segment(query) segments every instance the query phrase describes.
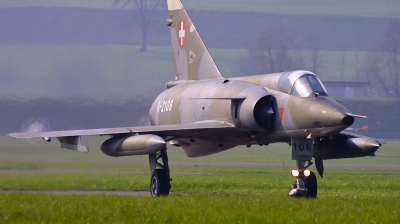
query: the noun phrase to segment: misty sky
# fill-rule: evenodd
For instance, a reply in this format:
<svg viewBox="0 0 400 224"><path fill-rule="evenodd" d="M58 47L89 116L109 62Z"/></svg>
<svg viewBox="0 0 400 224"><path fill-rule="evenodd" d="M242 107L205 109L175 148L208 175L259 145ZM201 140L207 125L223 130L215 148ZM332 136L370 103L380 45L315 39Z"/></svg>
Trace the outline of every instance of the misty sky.
<svg viewBox="0 0 400 224"><path fill-rule="evenodd" d="M149 36L149 44L158 47L151 49L151 53L139 53L136 46L140 45L140 32L131 11L121 10L121 6L112 6L113 0L93 1L52 1L16 0L0 2L0 31L0 70L1 76L0 93L6 97L79 96L88 96L95 98L147 97L152 98L164 89L164 83L173 77L172 55L169 50L170 43L168 29L164 24L166 12L160 10L154 17L156 21ZM331 51L343 49L352 50L356 48L366 51L384 32L390 19L381 17L400 17L393 12L393 1L383 1L375 5L373 1L366 1L358 7L354 5L356 1L337 1L333 6L331 1L304 1L299 6L291 1L253 1L227 3L231 1L203 1L189 0L183 2L188 9L192 18L205 42L210 48L237 49L227 54L216 54L214 57L222 72L229 77L233 72L231 68L262 31L283 31L296 40L297 48L304 49L313 43L310 38L316 36L321 40L321 48ZM327 79L335 80L335 63L327 63L322 74L332 74ZM336 13L340 15L346 15L352 17L325 17ZM222 6L228 6L224 12L217 12ZM244 10L240 13L231 12L236 10ZM146 85L146 94L141 93ZM270 15L272 9L277 15ZM33 9L26 6L38 6ZM253 14L247 11L258 11Z"/></svg>
<svg viewBox="0 0 400 224"><path fill-rule="evenodd" d="M23 99L42 98L61 99L75 97L94 99L121 105L129 99L147 109L139 110L133 107L123 115L136 113L139 120L146 115L148 107L154 98L165 89L164 83L174 78L174 71L168 29L165 25L166 9L155 14L154 21L149 37L150 52L140 53L140 31L134 19L133 11L121 9L121 5L113 7L113 0L71 0L67 1L55 0L15 0L0 2L0 93L3 98ZM349 76L353 73L354 51L360 51L361 58L378 40L382 39L390 22L400 18L400 2L387 0L378 2L373 0L357 1L337 1L305 0L298 4L288 0L217 1L205 0L184 0L183 3L222 72L226 77L233 76L235 64L262 32L280 32L291 37L295 40L294 50L305 51L313 45L313 36L320 40L319 48L325 52L324 65L320 71L321 77L325 80L338 80L339 74L337 52L342 51L346 52L349 61L345 70ZM75 126L88 119L82 117L75 124L73 120L54 126L61 128L68 124ZM108 122L105 126L117 126L128 121L119 119L113 124ZM71 114L74 107L65 108L66 114ZM51 120L56 119L49 114L46 119ZM101 127L101 122L89 127ZM108 111L110 116L116 111ZM19 119L32 119L28 117ZM10 124L14 129L16 125Z"/></svg>

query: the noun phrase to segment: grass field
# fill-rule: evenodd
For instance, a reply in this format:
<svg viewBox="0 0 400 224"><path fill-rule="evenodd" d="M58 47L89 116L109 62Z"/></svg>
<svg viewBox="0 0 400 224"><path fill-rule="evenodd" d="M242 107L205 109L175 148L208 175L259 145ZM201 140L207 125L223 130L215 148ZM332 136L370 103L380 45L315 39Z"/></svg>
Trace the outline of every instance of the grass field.
<svg viewBox="0 0 400 224"><path fill-rule="evenodd" d="M0 204L2 208L0 212L0 220L12 222L30 222L61 223L67 222L82 223L107 223L111 222L150 223L297 223L305 222L342 223L395 223L399 221L400 216L398 208L400 195L398 190L399 184L399 176L391 171L383 173L372 171L363 172L363 174L347 170L335 173L335 180L331 176L320 182L319 198L315 200L299 199L291 199L286 196L288 183L293 179L273 169L268 172L253 173L245 169L244 171L229 171L225 173L200 175L174 174L173 188L174 192L167 198L160 198L102 195L55 195L19 193L1 193ZM135 178L123 178L114 174L112 179L106 174L104 183L114 185L113 180L118 179L122 185L115 188L123 190L122 186L129 186L129 181ZM70 182L77 181L85 183L84 179L71 179Z"/></svg>
<svg viewBox="0 0 400 224"><path fill-rule="evenodd" d="M0 217L4 223L28 222L37 223L163 223L310 223L395 223L399 222L398 198L375 196L360 198L353 195L335 196L313 200L300 199L300 200L279 196L272 191L259 196L239 196L235 195L223 196L171 196L167 198L130 197L119 196L67 195L1 194L0 203L3 207Z"/></svg>
<svg viewBox="0 0 400 224"><path fill-rule="evenodd" d="M82 140L92 150L86 154L59 149L56 142L46 143L41 140L19 140L3 136L0 141L0 222L7 223L29 222L36 223L184 223L298 223L303 222L342 223L397 223L400 219L399 203L400 195L400 170L331 169L327 169L323 179L319 178L319 199L291 199L287 197L288 187L295 179L288 174L295 164L290 160L289 147L285 144L273 144L267 147L240 147L207 157L188 159L179 148L168 148L173 181L171 195L166 198L152 198L144 196L92 195L55 195L51 194L9 192L10 190L37 191L59 190L116 191L147 191L149 187L149 169L147 163L147 156L137 156L121 158L114 158L101 154L99 147L106 137L87 137ZM390 165L399 166L400 153L398 144L387 144L379 150L377 156L357 159L333 160L327 164ZM240 163L273 164L286 164L283 166L273 167L259 166L241 167ZM220 166L203 166L202 163L239 163L232 167ZM194 162L201 165L189 165Z"/></svg>
<svg viewBox="0 0 400 224"><path fill-rule="evenodd" d="M221 0L217 1L207 0L182 0L182 2L187 9L224 11L254 11L266 13L289 15L319 15L350 16L378 17L395 18L400 18L400 13L398 9L400 8L400 2L391 0L384 0L380 1L368 0L361 1L353 0L349 1L343 0L332 1L326 0L305 0L300 2L288 0L253 0L249 1L231 0ZM19 7L34 6L57 7L71 7L94 8L112 8L114 0L88 0L84 1L76 0L63 1L59 0L15 0L11 1L4 1L0 2L0 7Z"/></svg>

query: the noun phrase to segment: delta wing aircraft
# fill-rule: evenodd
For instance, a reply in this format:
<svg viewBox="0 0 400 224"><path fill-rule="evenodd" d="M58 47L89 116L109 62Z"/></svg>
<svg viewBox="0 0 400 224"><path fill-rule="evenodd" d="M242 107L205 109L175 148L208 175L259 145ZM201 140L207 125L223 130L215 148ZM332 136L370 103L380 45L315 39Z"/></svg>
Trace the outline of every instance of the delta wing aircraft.
<svg viewBox="0 0 400 224"><path fill-rule="evenodd" d="M303 197L317 197L317 182L316 175L308 169L314 156L316 168L322 178L324 170L323 160L342 158L363 157L374 153L383 144L381 140L342 131L351 126L356 118L365 118L362 116L353 114L343 106L329 97L322 83L314 73L307 71L295 71L231 78L224 78L217 67L184 8L179 0L167 0L168 8L168 16L166 23L170 30L175 69L174 80L166 83L167 89L157 97L150 108L149 117L151 126L128 127L98 129L72 130L29 133L13 133L9 135L18 138L43 138L46 142L56 137L63 148L88 153L88 148L81 144L81 136L106 135L111 137L101 145L101 151L107 155L116 157L148 154L151 173L150 192L152 196L168 195L171 187L166 143L182 148L188 157L204 156L224 151L238 146L265 145L280 142L288 143L292 149L292 159L296 164L296 168L291 173L297 180L290 186L289 195Z"/></svg>

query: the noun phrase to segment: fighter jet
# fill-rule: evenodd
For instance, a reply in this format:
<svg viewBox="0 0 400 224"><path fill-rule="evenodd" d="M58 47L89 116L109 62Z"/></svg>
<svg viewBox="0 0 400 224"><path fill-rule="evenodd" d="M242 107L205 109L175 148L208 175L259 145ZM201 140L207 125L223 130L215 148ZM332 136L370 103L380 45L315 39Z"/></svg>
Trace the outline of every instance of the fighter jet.
<svg viewBox="0 0 400 224"><path fill-rule="evenodd" d="M107 135L111 137L101 145L102 152L112 157L140 155L148 155L151 174L150 191L152 196L169 195L171 187L171 182L166 143L182 148L188 157L204 156L224 151L238 146L267 145L280 142L287 143L292 149L292 158L297 166L291 173L296 179L289 189L289 197L317 197L317 179L315 174L307 168L315 162L316 168L322 178L324 170L323 160L341 158L363 157L373 153L383 144L381 140L343 131L354 123L355 118L365 118L354 114L329 96L323 84L313 72L303 70L230 78L223 77L182 4L179 0L167 0L168 16L166 23L170 30L171 40L174 59L175 74L171 81L166 83L166 89L154 100L149 113L150 126L73 130L29 133L13 133L8 135L17 138L43 138L46 142L56 137L63 148L88 153L88 148L81 143L81 136Z"/></svg>

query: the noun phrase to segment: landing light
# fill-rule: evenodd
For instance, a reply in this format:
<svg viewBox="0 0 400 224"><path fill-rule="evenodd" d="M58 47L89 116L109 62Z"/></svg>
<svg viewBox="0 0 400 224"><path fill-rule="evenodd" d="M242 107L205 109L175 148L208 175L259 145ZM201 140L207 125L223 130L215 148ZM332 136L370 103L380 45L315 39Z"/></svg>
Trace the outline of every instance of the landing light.
<svg viewBox="0 0 400 224"><path fill-rule="evenodd" d="M295 177L299 176L299 171L297 170L292 170L291 173L291 175Z"/></svg>
<svg viewBox="0 0 400 224"><path fill-rule="evenodd" d="M298 170L292 170L291 173L292 176L297 177L301 174L300 173ZM304 170L303 175L307 177L310 176L311 173L310 170Z"/></svg>

